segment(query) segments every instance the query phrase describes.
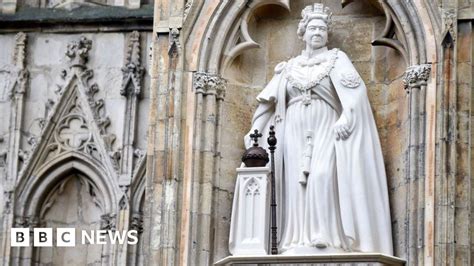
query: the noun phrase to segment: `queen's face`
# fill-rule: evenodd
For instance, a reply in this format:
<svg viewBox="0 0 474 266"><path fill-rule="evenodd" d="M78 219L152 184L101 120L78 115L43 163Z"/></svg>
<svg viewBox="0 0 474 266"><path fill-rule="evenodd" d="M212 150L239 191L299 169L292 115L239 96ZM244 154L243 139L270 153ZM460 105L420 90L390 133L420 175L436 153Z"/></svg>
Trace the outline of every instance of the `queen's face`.
<svg viewBox="0 0 474 266"><path fill-rule="evenodd" d="M306 43L306 46L313 50L315 50L323 47L326 46L328 38L328 28L326 22L321 19L314 19L310 21L306 27L306 30L303 39Z"/></svg>

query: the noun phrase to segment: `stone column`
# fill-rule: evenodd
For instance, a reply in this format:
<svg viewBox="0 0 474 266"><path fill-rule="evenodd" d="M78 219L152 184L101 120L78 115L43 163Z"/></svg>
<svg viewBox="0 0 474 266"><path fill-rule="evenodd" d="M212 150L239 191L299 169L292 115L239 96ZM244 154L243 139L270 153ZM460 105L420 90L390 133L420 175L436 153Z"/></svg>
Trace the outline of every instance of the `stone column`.
<svg viewBox="0 0 474 266"><path fill-rule="evenodd" d="M176 265L181 258L177 256L180 248L178 240L181 234L178 230L180 222L179 210L181 198L179 194L182 177L180 155L182 142L181 122L182 97L183 69L183 52L179 44L182 40L181 31L184 13L184 0L179 0L171 2L163 0L157 0L154 4L154 33L152 63L150 74L151 78L149 124L147 151L146 188L144 219L144 241L146 247L145 258L145 264Z"/></svg>
<svg viewBox="0 0 474 266"><path fill-rule="evenodd" d="M128 229L129 225L132 208L130 206L130 202L131 194L130 187L132 180L134 165L133 163L135 154L135 137L137 122L137 116L138 102L142 89L142 78L144 73L144 69L141 64L141 55L140 36L139 32L135 31L128 36L127 51L124 65L122 68L122 86L120 94L125 97L124 124L124 128L122 138L123 144L121 153L113 158L119 157L120 164L119 169L119 184L123 192L122 198L119 203L120 209L118 219L118 225L119 231ZM117 255L115 258L117 265L125 265L127 260L127 243L122 245L116 245L117 251Z"/></svg>
<svg viewBox="0 0 474 266"><path fill-rule="evenodd" d="M408 98L409 112L408 116L409 122L408 145L406 163L407 170L406 183L406 191L407 213L406 228L408 237L407 242L407 263L422 265L424 258L423 254L425 246L425 185L425 176L424 165L425 153L424 149L425 145L425 133L426 121L425 116L426 112L425 107L425 91L427 83L431 70L431 64L422 64L408 67L403 80L405 85L405 88L409 94Z"/></svg>
<svg viewBox="0 0 474 266"><path fill-rule="evenodd" d="M195 126L194 130L193 165L191 199L190 239L188 239L188 245L192 245L189 256L194 260L187 262L191 265L207 265L211 263L212 243L213 207L214 185L218 176L216 167L218 167L217 159L220 128L219 130L219 117L221 106L220 102L224 99L225 87L225 80L214 74L198 72L194 76L194 89L196 96Z"/></svg>

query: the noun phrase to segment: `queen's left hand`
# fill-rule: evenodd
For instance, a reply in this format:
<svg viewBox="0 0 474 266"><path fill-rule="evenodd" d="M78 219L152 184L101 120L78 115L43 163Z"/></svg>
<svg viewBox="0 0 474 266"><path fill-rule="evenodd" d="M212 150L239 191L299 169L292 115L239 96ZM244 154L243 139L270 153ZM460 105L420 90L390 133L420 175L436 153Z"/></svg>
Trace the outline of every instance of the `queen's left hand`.
<svg viewBox="0 0 474 266"><path fill-rule="evenodd" d="M349 138L352 132L353 128L353 115L352 113L349 109L348 111L344 111L334 125L333 129L336 136L336 140L345 140Z"/></svg>

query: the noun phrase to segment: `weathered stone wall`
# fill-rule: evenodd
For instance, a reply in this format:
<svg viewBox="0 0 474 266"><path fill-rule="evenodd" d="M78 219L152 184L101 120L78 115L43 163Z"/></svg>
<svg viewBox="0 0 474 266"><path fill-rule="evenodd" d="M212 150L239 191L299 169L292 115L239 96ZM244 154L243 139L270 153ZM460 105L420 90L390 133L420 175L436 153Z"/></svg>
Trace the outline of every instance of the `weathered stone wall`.
<svg viewBox="0 0 474 266"><path fill-rule="evenodd" d="M136 32L85 33L36 33L2 34L0 40L2 47L0 55L0 108L2 112L0 127L0 163L2 182L2 244L2 259L4 263L27 262L31 260L41 263L65 263L75 256L90 255L85 257L88 262L116 262L123 265L127 262L127 249L120 246L101 248L93 252L86 246L60 257L50 247L19 255L14 248L9 254L9 227L62 226L72 226L76 228L103 229L121 229L142 228L142 208L132 208L142 204L133 202L132 198L139 201L143 198L144 189L131 189L133 183L139 184L144 177L144 157L147 141L149 102L149 49L151 41L150 32ZM58 183L45 184L48 189L42 192L39 183L28 193L22 184L49 179L49 173L39 177L38 169L57 169L58 163L63 165L64 171L62 175L81 174L83 186L71 186L59 179ZM41 210L34 208L22 213L21 209L30 208L24 199L36 194L45 202L38 202ZM68 160L79 160L82 155L92 168L79 170L76 164L67 164ZM90 203L95 206L78 206L85 202L75 200L80 195L91 198ZM77 147L86 140L92 144L90 153ZM98 177L88 176L96 169L109 169ZM79 99L72 102L66 99L70 94ZM131 256L140 256L141 251L135 251ZM87 42L91 45L87 49L83 45ZM26 71L27 75L19 75L20 71ZM78 217L78 213L91 217ZM114 201L110 201L111 190ZM12 166L16 160L19 166ZM105 183L97 183L101 178Z"/></svg>

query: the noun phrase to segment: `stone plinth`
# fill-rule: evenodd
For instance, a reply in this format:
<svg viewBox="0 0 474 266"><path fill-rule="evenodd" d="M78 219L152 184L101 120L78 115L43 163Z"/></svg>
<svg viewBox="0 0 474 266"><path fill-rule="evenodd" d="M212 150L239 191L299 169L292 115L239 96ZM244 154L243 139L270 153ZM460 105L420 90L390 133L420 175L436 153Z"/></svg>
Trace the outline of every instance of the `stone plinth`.
<svg viewBox="0 0 474 266"><path fill-rule="evenodd" d="M238 175L235 188L235 194L233 203L229 247L230 252L234 255L264 255L268 254L269 221L269 184L268 176L270 173L269 167L253 167L249 168L237 168Z"/></svg>
<svg viewBox="0 0 474 266"><path fill-rule="evenodd" d="M340 264L355 265L371 263L369 265L405 265L405 260L392 256L379 253L342 253L340 254L303 255L275 255L253 256L230 256L216 262L214 265L239 265L243 264L247 265L278 264L301 264L306 265L335 263Z"/></svg>

